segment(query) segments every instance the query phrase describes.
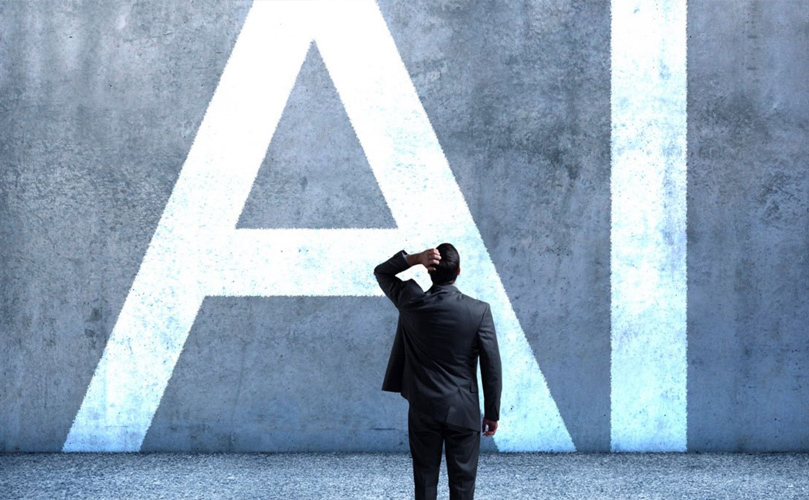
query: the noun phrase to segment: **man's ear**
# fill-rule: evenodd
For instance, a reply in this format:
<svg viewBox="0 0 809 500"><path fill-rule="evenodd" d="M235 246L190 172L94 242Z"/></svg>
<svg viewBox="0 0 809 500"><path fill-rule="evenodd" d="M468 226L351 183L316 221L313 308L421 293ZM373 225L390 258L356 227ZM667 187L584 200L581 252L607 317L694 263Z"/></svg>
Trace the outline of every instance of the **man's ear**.
<svg viewBox="0 0 809 500"><path fill-rule="evenodd" d="M457 274L460 275L461 271L461 269L459 266Z"/></svg>

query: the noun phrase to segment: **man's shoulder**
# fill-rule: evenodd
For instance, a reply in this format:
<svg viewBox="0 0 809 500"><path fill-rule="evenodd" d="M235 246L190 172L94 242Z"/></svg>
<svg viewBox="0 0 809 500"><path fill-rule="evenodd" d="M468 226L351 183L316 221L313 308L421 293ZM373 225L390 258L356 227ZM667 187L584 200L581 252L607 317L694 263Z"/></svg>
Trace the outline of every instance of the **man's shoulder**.
<svg viewBox="0 0 809 500"><path fill-rule="evenodd" d="M402 301L402 305L413 304L411 303L417 302L425 296L424 290L421 287L414 279L409 279L403 282L403 292L404 300Z"/></svg>
<svg viewBox="0 0 809 500"><path fill-rule="evenodd" d="M490 307L489 303L484 301L465 294L459 291L460 294L465 303L471 308L477 311L479 310L481 313Z"/></svg>

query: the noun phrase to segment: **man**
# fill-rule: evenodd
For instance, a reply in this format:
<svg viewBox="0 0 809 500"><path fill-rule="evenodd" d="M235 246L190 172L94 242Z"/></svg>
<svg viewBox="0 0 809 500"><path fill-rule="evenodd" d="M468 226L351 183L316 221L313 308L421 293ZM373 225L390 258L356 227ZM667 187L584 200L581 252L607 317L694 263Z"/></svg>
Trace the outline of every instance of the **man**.
<svg viewBox="0 0 809 500"><path fill-rule="evenodd" d="M375 268L374 273L382 290L399 310L399 321L382 390L399 393L409 401L408 430L413 469L416 499L436 499L442 446L446 447L447 472L451 499L473 499L482 429L484 436L493 436L498 427L501 386L501 366L495 330L489 304L464 295L453 285L460 272L460 262L457 250L449 242L416 254L407 254L403 250ZM428 269L433 285L426 293L414 280L403 281L395 276L418 263ZM480 419L477 376L478 356L480 361L485 408L482 425Z"/></svg>

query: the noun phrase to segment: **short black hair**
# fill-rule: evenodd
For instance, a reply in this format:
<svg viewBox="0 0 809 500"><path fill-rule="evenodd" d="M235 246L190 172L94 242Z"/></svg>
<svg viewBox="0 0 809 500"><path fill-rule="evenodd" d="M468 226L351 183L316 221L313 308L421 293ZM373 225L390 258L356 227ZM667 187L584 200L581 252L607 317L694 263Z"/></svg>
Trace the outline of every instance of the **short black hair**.
<svg viewBox="0 0 809 500"><path fill-rule="evenodd" d="M452 284L457 278L460 265L460 260L458 252L452 244L448 243L442 243L437 248L440 254L441 259L435 271L428 272L434 285L439 285Z"/></svg>

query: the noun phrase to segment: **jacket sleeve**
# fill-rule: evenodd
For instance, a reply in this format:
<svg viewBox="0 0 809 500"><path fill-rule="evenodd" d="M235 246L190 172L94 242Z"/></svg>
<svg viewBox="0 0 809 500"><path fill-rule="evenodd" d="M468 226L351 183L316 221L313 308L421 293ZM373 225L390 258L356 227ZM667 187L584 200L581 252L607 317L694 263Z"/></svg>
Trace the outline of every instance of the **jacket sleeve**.
<svg viewBox="0 0 809 500"><path fill-rule="evenodd" d="M502 375L500 354L490 306L487 304L478 332L478 346L480 354L480 364L484 397L484 419L498 421L502 386Z"/></svg>
<svg viewBox="0 0 809 500"><path fill-rule="evenodd" d="M388 364L384 378L382 388L383 391L396 392L402 392L402 383L404 370L405 354L402 336L401 319L400 319L389 358Z"/></svg>
<svg viewBox="0 0 809 500"><path fill-rule="evenodd" d="M378 265L374 270L374 274L378 282L380 287L385 294L394 304L398 308L405 304L417 294L423 294L421 287L413 280L409 280L405 282L395 276L411 267L407 264L406 253L403 249L386 261Z"/></svg>

